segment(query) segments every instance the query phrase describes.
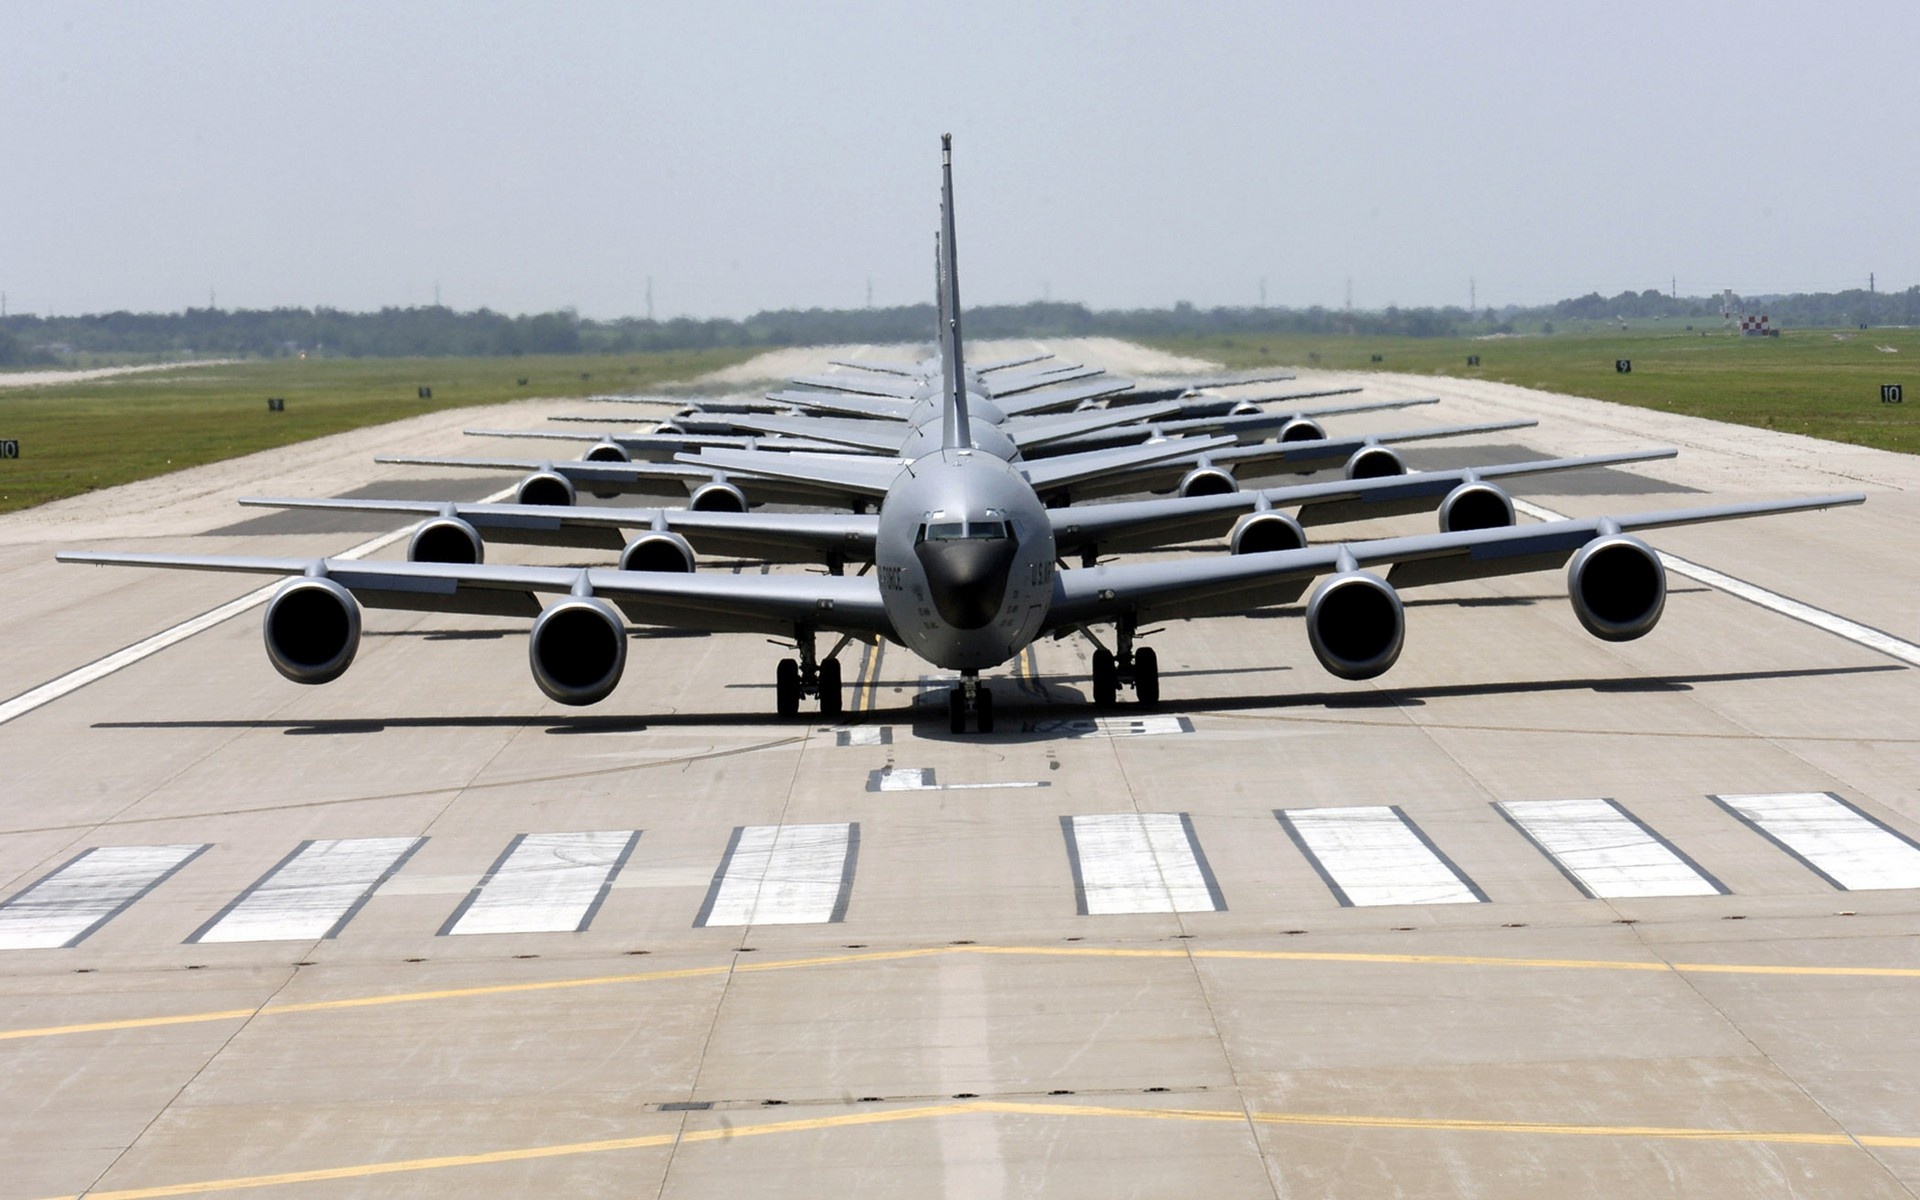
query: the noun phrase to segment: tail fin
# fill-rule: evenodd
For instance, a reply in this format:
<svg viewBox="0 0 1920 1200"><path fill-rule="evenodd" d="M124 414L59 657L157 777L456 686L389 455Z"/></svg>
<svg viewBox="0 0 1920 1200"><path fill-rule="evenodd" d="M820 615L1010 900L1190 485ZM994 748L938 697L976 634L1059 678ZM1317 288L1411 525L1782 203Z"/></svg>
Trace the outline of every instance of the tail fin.
<svg viewBox="0 0 1920 1200"><path fill-rule="evenodd" d="M951 158L951 134L942 136L943 171L940 236L938 240L937 271L941 318L940 347L944 390L943 449L965 449L971 448L965 373L962 354Z"/></svg>

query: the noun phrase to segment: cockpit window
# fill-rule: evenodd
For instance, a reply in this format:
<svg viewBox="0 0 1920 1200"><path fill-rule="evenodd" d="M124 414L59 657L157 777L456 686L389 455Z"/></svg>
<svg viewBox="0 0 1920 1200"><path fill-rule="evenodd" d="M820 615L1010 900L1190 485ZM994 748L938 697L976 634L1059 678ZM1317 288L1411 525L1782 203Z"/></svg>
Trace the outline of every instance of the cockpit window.
<svg viewBox="0 0 1920 1200"><path fill-rule="evenodd" d="M1010 536L1009 524L1003 520L973 520L930 522L920 526L915 542L971 540L975 541L1004 539Z"/></svg>

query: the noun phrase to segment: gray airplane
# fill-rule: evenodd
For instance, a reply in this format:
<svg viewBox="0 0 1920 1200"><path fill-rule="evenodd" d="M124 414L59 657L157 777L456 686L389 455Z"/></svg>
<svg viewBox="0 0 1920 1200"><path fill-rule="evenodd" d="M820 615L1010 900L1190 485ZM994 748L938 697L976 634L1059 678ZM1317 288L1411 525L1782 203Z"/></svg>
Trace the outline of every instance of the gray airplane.
<svg viewBox="0 0 1920 1200"><path fill-rule="evenodd" d="M1092 682L1095 702L1111 703L1125 684L1146 704L1159 699L1158 659L1135 639L1147 621L1232 614L1297 601L1315 583L1303 614L1309 643L1324 668L1345 679L1371 679L1392 667L1404 642L1405 616L1397 589L1567 566L1572 608L1585 629L1604 640L1629 640L1651 631L1663 611L1666 587L1659 555L1632 533L1666 526L1863 503L1860 493L1471 530L1228 556L1057 570L1058 538L1042 497L1013 463L972 450L963 362L949 141L943 138L942 239L946 306L940 346L946 400L940 449L901 466L880 504L872 575L703 575L592 568L364 561L322 558L62 552L60 561L292 575L268 604L263 622L267 654L280 673L301 683L328 683L348 668L359 645L362 606L530 617L529 665L541 691L562 704L592 704L610 695L626 668L627 622L713 631L759 631L793 638L800 656L781 660L776 675L777 708L794 713L804 693L818 695L829 713L839 708L838 658L817 659L813 642L819 634L902 643L933 665L961 673L949 699L950 729L993 729L992 693L980 685L979 672L1008 661L1039 637L1113 626L1116 647L1095 652Z"/></svg>

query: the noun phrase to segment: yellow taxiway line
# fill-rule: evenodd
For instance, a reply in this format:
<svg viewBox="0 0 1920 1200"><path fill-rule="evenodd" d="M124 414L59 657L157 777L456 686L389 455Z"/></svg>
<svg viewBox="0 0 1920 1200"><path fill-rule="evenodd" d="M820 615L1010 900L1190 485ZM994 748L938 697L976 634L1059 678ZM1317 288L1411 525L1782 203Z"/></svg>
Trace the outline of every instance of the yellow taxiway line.
<svg viewBox="0 0 1920 1200"><path fill-rule="evenodd" d="M833 1116L714 1127L620 1138L361 1164L85 1193L92 1200L141 1200L317 1182L365 1179L385 1175L727 1141L751 1137L812 1132L973 1115L1194 1122L1379 1131L1500 1134L1543 1137L1598 1137L1772 1145L1920 1149L1920 1137L1857 1135L1840 1132L1775 1131L1626 1125L1593 1125L1400 1116L1230 1110L1132 1108L1076 1104L975 1100L957 1103L864 1111Z"/></svg>
<svg viewBox="0 0 1920 1200"><path fill-rule="evenodd" d="M630 973L407 992L16 1029L0 1031L0 1042L164 1026L215 1022L532 993L898 961L952 955L1014 956L1040 958L1121 959L1365 965L1457 966L1499 969L1608 971L1648 973L1847 978L1920 979L1920 967L1699 963L1596 959L1348 952L970 945L852 953Z"/></svg>

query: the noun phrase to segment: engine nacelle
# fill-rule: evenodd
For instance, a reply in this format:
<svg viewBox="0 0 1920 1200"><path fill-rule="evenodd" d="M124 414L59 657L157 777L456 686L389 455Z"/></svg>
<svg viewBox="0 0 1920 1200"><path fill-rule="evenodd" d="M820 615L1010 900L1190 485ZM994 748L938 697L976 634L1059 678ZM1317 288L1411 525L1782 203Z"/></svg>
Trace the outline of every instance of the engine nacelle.
<svg viewBox="0 0 1920 1200"><path fill-rule="evenodd" d="M1311 649L1323 667L1335 676L1351 680L1371 679L1387 671L1396 662L1404 641L1404 608L1395 590L1377 575L1353 570L1322 581L1309 599L1305 617Z"/></svg>
<svg viewBox="0 0 1920 1200"><path fill-rule="evenodd" d="M1444 532L1510 527L1516 523L1514 504L1501 488L1482 482L1463 482L1450 491L1440 504L1438 511L1439 528Z"/></svg>
<svg viewBox="0 0 1920 1200"><path fill-rule="evenodd" d="M562 475L554 471L542 470L529 475L519 484L515 494L515 502L523 505L570 506L576 504L576 491L572 482Z"/></svg>
<svg viewBox="0 0 1920 1200"><path fill-rule="evenodd" d="M599 598L574 596L546 608L534 622L529 641L530 664L537 685L550 698L566 705L581 706L595 704L610 694L620 680L625 665L627 642L625 623L609 602Z"/></svg>
<svg viewBox="0 0 1920 1200"><path fill-rule="evenodd" d="M1367 479L1402 475L1406 473L1405 464L1397 453L1383 446L1369 445L1356 450L1345 465L1345 474L1347 479Z"/></svg>
<svg viewBox="0 0 1920 1200"><path fill-rule="evenodd" d="M1196 497L1231 494L1239 490L1238 482L1230 471L1211 465L1197 467L1187 473L1181 480L1177 488L1177 494L1183 497Z"/></svg>
<svg viewBox="0 0 1920 1200"><path fill-rule="evenodd" d="M670 436L684 436L685 430L683 426L669 420L658 423L654 432L659 435Z"/></svg>
<svg viewBox="0 0 1920 1200"><path fill-rule="evenodd" d="M470 523L455 517L441 517L424 522L409 540L407 555L409 561L466 564L481 564L484 560L484 540Z"/></svg>
<svg viewBox="0 0 1920 1200"><path fill-rule="evenodd" d="M711 512L744 513L748 511L748 501L741 489L732 483L722 480L716 480L698 487L691 495L688 507L694 511Z"/></svg>
<svg viewBox="0 0 1920 1200"><path fill-rule="evenodd" d="M324 684L338 678L354 660L361 634L360 605L346 588L330 579L304 578L287 582L268 602L263 621L264 642L270 662L287 679L302 684Z"/></svg>
<svg viewBox="0 0 1920 1200"><path fill-rule="evenodd" d="M1654 627L1662 614L1666 592L1665 570L1655 550L1633 537L1617 534L1588 542L1571 559L1568 570L1569 597L1579 622L1593 635L1607 641L1628 641L1644 635Z"/></svg>
<svg viewBox="0 0 1920 1200"><path fill-rule="evenodd" d="M631 456L624 447L615 442L604 440L595 444L581 456L583 461L626 463L631 461Z"/></svg>
<svg viewBox="0 0 1920 1200"><path fill-rule="evenodd" d="M655 531L641 534L626 545L621 554L618 565L621 570L675 573L692 573L695 569L695 555L687 539L679 534L668 531Z"/></svg>
<svg viewBox="0 0 1920 1200"><path fill-rule="evenodd" d="M1292 515L1274 511L1244 514L1235 524L1230 535L1230 551L1234 555L1300 549L1308 543L1302 524Z"/></svg>
<svg viewBox="0 0 1920 1200"><path fill-rule="evenodd" d="M1305 418L1296 418L1283 425L1274 440L1283 443L1325 439L1326 435L1324 428L1318 422Z"/></svg>

